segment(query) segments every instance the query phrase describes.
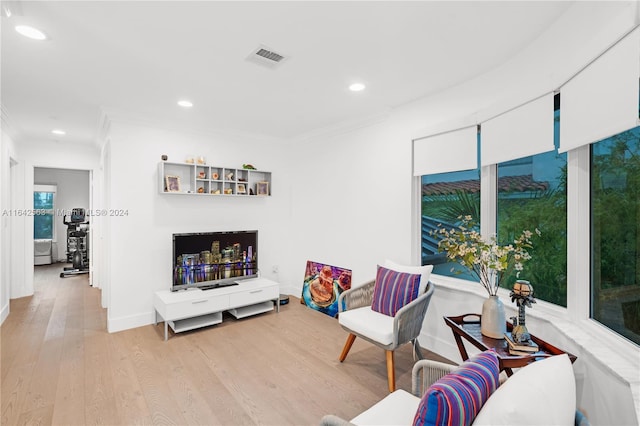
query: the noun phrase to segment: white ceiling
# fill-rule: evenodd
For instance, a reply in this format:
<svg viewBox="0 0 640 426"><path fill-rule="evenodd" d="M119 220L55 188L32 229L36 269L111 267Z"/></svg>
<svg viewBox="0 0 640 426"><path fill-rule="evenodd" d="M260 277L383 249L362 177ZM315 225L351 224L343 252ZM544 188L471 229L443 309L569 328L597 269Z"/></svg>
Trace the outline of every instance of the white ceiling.
<svg viewBox="0 0 640 426"><path fill-rule="evenodd" d="M88 1L4 2L17 10L17 15L2 18L1 85L2 112L17 142L24 140L59 140L94 143L102 109L175 127L206 131L214 129L289 139L333 125L382 114L390 109L453 86L491 70L507 61L543 33L569 7L571 2L512 1L439 1L317 2L119 1L97 2ZM262 44L290 58L274 70L246 61L247 56ZM19 35L13 28L17 23L27 23L43 30L51 39L38 42ZM349 93L347 86L356 80L367 84L366 92ZM179 98L190 98L195 107L186 111L175 104ZM65 137L51 134L53 127L67 130Z"/></svg>

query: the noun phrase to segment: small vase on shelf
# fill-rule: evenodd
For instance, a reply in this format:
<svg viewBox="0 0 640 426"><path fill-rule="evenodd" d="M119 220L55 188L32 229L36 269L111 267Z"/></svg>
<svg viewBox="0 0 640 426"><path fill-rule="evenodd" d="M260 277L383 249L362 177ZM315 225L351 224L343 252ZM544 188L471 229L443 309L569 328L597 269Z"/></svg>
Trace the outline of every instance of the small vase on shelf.
<svg viewBox="0 0 640 426"><path fill-rule="evenodd" d="M504 339L504 335L506 332L506 320L504 306L499 297L495 295L492 295L483 302L481 322L481 332L484 336L496 339Z"/></svg>

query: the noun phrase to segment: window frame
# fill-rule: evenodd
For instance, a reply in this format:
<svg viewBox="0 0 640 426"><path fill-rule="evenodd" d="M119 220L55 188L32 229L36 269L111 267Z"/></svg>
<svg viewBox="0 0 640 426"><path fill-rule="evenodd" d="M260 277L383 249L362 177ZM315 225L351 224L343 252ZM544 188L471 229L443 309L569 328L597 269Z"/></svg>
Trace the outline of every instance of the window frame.
<svg viewBox="0 0 640 426"><path fill-rule="evenodd" d="M57 192L57 185L52 185L34 184L33 194L40 192L49 193L53 193L53 207L50 209L35 209L35 206L33 206L34 226L34 240L35 238L35 224L36 216L39 216L41 212L52 215L52 234L51 241L57 241L56 224L55 224Z"/></svg>

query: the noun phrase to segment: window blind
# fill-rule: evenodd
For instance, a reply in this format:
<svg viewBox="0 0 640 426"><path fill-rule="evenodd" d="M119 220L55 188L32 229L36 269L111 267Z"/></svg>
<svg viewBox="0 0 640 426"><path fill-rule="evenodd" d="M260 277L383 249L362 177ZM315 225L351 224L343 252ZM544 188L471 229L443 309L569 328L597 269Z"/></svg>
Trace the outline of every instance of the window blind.
<svg viewBox="0 0 640 426"><path fill-rule="evenodd" d="M477 125L472 126L414 140L413 143L413 170L414 176L419 176L447 172L477 169Z"/></svg>
<svg viewBox="0 0 640 426"><path fill-rule="evenodd" d="M553 92L545 95L487 121L481 124L481 165L485 166L554 150L554 97Z"/></svg>
<svg viewBox="0 0 640 426"><path fill-rule="evenodd" d="M561 89L560 132L560 151L563 152L604 139L615 134L628 130L636 126L638 122L638 107L640 66L639 62L640 50L640 30L636 28L570 80Z"/></svg>

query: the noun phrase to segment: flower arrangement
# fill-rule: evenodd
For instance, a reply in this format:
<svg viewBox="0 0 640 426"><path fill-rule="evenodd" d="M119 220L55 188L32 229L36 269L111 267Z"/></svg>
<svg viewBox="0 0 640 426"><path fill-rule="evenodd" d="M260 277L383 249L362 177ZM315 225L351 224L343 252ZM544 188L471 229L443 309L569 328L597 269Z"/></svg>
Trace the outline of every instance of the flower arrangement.
<svg viewBox="0 0 640 426"><path fill-rule="evenodd" d="M502 246L498 244L495 234L487 242L478 232L473 229L476 224L472 220L471 216L460 216L461 224L456 228L448 229L439 225L439 229L433 232L440 238L438 246L440 252L446 252L449 260L456 261L478 277L481 285L486 289L490 296L496 296L503 278L511 274L514 269L518 278L525 263L531 259L528 249L533 247L531 240L533 233L527 230L523 231L521 235L510 244ZM539 230L535 229L537 236L541 234Z"/></svg>

